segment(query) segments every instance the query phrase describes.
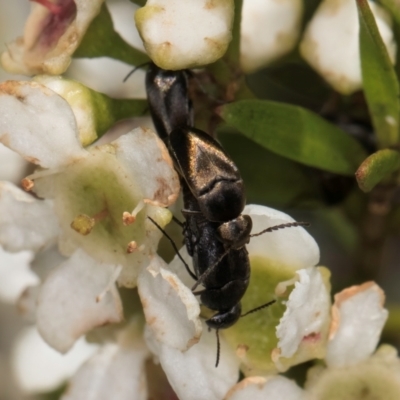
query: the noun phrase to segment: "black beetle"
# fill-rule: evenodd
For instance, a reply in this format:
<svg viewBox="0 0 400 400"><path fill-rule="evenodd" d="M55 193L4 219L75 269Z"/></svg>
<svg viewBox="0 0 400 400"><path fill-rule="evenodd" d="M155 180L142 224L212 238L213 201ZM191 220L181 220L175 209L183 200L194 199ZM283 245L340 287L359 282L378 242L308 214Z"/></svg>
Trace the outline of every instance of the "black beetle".
<svg viewBox="0 0 400 400"><path fill-rule="evenodd" d="M252 222L250 216L241 214L245 205L244 185L238 169L216 140L204 132L193 127L193 108L188 93L188 71L166 71L151 63L146 76L146 87L150 111L158 134L167 146L180 177L184 203L183 214L186 220L184 227L184 239L189 255L193 258L194 274L185 263L187 270L196 281L192 289L204 305L217 312L206 321L207 326L216 330L218 339L217 366L219 361L219 344L218 331L232 326L241 317L273 304L274 300L244 314L241 313L241 300L247 289L250 278L250 264L246 245L251 237L282 228L304 225L296 222L278 225L251 236ZM201 284L205 289L194 291Z"/></svg>

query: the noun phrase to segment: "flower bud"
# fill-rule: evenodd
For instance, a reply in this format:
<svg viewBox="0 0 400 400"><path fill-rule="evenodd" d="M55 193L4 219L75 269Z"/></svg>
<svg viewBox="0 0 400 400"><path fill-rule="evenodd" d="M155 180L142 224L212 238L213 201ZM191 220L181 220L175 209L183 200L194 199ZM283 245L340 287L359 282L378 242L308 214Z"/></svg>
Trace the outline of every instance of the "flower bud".
<svg viewBox="0 0 400 400"><path fill-rule="evenodd" d="M156 64L162 68L174 70L197 67L211 63L223 56L231 39L231 30L234 14L234 2L230 0L216 0L212 1L204 0L181 1L177 0L148 0L145 6L136 11L135 21L145 47L149 55Z"/></svg>
<svg viewBox="0 0 400 400"><path fill-rule="evenodd" d="M300 46L301 54L306 60L334 89L343 94L350 94L362 87L362 82L359 47L359 23L356 2L352 0L326 0L321 3L307 27ZM380 34L388 51L390 59L394 62L396 53L396 45L393 39L393 32L391 28L391 19L387 12L375 3L369 2L371 10L374 15Z"/></svg>

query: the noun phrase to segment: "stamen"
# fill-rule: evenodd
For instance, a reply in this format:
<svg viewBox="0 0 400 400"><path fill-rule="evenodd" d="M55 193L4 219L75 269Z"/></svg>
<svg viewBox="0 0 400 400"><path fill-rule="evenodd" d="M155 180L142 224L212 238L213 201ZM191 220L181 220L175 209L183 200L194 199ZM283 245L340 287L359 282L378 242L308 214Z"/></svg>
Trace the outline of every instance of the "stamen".
<svg viewBox="0 0 400 400"><path fill-rule="evenodd" d="M32 174L28 175L25 179L29 180L33 180L44 177L58 174L64 170L64 167L59 167L61 168L57 168L45 169L36 171Z"/></svg>
<svg viewBox="0 0 400 400"><path fill-rule="evenodd" d="M131 241L128 245L127 249L127 253L129 254L135 252L137 249L138 248L137 243L136 241Z"/></svg>
<svg viewBox="0 0 400 400"><path fill-rule="evenodd" d="M25 178L21 180L21 185L24 190L28 192L32 190L34 186L34 181L30 179L26 178Z"/></svg>
<svg viewBox="0 0 400 400"><path fill-rule="evenodd" d="M140 244L142 245L138 246L136 241L132 241L128 244L127 249L127 253L130 254L137 251L139 252L143 252L146 246L144 245L146 244Z"/></svg>
<svg viewBox="0 0 400 400"><path fill-rule="evenodd" d="M133 224L136 220L137 215L145 206L146 205L144 201L143 200L139 201L139 202L131 213L127 212L128 211L123 212L122 220L124 225L127 226Z"/></svg>
<svg viewBox="0 0 400 400"><path fill-rule="evenodd" d="M299 279L297 275L294 275L296 276L288 280L284 281L278 283L275 289L275 295L279 296L283 296L285 294L288 287L294 285Z"/></svg>

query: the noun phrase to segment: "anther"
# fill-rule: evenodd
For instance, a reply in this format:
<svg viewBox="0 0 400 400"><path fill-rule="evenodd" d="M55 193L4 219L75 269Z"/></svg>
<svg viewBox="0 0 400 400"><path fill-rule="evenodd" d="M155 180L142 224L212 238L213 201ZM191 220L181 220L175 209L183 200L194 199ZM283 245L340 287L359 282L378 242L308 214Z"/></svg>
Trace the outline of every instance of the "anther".
<svg viewBox="0 0 400 400"><path fill-rule="evenodd" d="M34 181L30 179L26 178L25 178L21 180L21 185L24 190L28 192L32 190L34 186Z"/></svg>
<svg viewBox="0 0 400 400"><path fill-rule="evenodd" d="M70 226L73 229L80 234L84 236L90 234L96 223L101 221L105 219L109 214L108 210L105 209L91 217L85 214L81 214L74 218Z"/></svg>
<svg viewBox="0 0 400 400"><path fill-rule="evenodd" d="M132 241L128 244L127 249L127 253L130 254L134 252L138 249L138 246L136 241Z"/></svg>
<svg viewBox="0 0 400 400"><path fill-rule="evenodd" d="M146 246L144 245L146 244L141 244L139 247L136 241L130 241L132 242L128 243L127 249L127 253L130 254L134 252L143 252Z"/></svg>
<svg viewBox="0 0 400 400"><path fill-rule="evenodd" d="M131 213L127 212L128 211L123 212L122 219L124 225L127 226L132 224L136 221L137 215L145 206L145 202L143 200L139 201L139 202Z"/></svg>

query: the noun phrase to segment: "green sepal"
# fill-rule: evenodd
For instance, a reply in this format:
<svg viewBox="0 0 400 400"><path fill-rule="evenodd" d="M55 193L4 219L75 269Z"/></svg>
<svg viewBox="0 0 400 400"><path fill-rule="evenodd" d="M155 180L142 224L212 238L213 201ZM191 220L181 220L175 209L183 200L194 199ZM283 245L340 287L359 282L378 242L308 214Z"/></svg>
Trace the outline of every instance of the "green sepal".
<svg viewBox="0 0 400 400"><path fill-rule="evenodd" d="M139 117L147 113L148 107L147 99L114 99L107 96L107 95L95 92L92 96L94 106L96 114L96 123L97 139L104 135L113 124L118 121L126 118Z"/></svg>
<svg viewBox="0 0 400 400"><path fill-rule="evenodd" d="M366 192L370 191L379 183L386 178L390 177L391 173L398 171L400 167L400 153L397 151L388 149L384 149L376 152L370 156L361 164L356 173L356 178L360 189Z"/></svg>

